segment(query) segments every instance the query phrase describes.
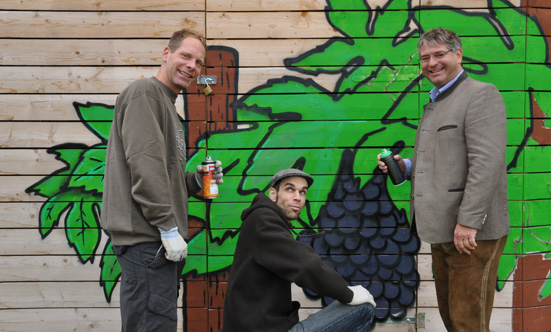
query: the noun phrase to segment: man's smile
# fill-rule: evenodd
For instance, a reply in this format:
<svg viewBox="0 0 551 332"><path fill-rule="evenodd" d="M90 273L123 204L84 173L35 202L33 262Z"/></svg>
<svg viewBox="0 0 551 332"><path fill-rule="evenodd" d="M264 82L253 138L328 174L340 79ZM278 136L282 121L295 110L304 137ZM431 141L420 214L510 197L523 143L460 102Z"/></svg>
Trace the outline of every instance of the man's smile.
<svg viewBox="0 0 551 332"><path fill-rule="evenodd" d="M430 71L431 74L434 74L440 72L444 70L444 68L440 68L442 69L434 70Z"/></svg>
<svg viewBox="0 0 551 332"><path fill-rule="evenodd" d="M192 78L192 76L180 70L178 70L178 73L188 78Z"/></svg>

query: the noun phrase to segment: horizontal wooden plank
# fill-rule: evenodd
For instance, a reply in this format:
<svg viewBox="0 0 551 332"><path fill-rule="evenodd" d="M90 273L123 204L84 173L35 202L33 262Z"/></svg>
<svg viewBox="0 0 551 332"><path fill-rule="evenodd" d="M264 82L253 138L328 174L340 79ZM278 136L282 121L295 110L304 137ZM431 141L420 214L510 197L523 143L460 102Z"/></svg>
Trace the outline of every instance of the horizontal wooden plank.
<svg viewBox="0 0 551 332"><path fill-rule="evenodd" d="M158 67L130 67L126 68L100 67L56 67L55 71L50 68L36 67L16 67L0 67L1 80L0 83L0 93L53 93L51 94L66 93L94 94L103 93L118 94L134 80L146 77L151 77L156 75L159 69Z"/></svg>
<svg viewBox="0 0 551 332"><path fill-rule="evenodd" d="M289 93L288 88L292 87L296 93L305 92L348 92L352 90L356 92L402 92L420 76L418 64L393 69L374 66L358 67L341 82L343 73L327 74L310 71L292 71L283 67L274 67L258 68L254 67L240 68L236 93L243 94L255 92L274 93ZM38 93L59 94L96 94L100 93L117 94L136 79L154 76L158 73L158 67L55 67L55 69L39 67L4 66L0 68L0 93L13 94L34 94ZM509 80L510 75L524 73L524 65L516 63L510 64L487 64L487 74L479 75L480 65L465 65L473 78L495 84L500 91L525 90L524 80ZM424 78L420 85L421 91L429 91L434 86ZM416 85L409 88L413 92L418 91ZM203 73L208 75L209 68ZM212 88L216 92L216 84ZM373 77L374 71L378 74Z"/></svg>
<svg viewBox="0 0 551 332"><path fill-rule="evenodd" d="M419 12L419 19L423 26L423 30L428 30L432 28L445 27L458 33L459 37L470 36L498 36L505 35L509 36L514 35L518 36L526 34L527 24L527 17L517 12L517 8L507 8L485 9L484 8L466 9L455 11L445 7L441 7L433 10L423 10ZM490 17L499 22L500 27L496 28L490 21ZM485 4L487 2L480 2Z"/></svg>
<svg viewBox="0 0 551 332"><path fill-rule="evenodd" d="M168 11L161 14L154 12L114 12L78 12L26 11L0 11L0 20L3 24L3 28L0 33L0 38L161 38L170 38L173 32L185 27L204 33L205 21L204 12L184 10L180 11Z"/></svg>
<svg viewBox="0 0 551 332"><path fill-rule="evenodd" d="M51 255L72 256L76 256L74 249L70 248L64 230L55 229L43 240L38 230L26 229L16 230L18 229L12 229L1 232L0 237L3 243L0 246L0 255L31 255L35 256L40 255ZM108 237L103 234L103 241ZM102 247L97 253L97 254L101 254ZM83 254L93 254L92 252Z"/></svg>
<svg viewBox="0 0 551 332"><path fill-rule="evenodd" d="M512 327L513 319L513 308L494 308L492 311L489 330L493 332L509 332L513 331ZM418 308L418 314L422 314L424 318L424 328L421 328L418 324L418 331L429 332L436 332L447 331L443 323L437 307L432 307L430 308Z"/></svg>
<svg viewBox="0 0 551 332"><path fill-rule="evenodd" d="M55 39L55 47L51 47L53 41L40 39L0 39L0 46L3 50L0 64L4 65L27 66L33 65L56 66L120 66L124 65L145 66L155 66L161 64L161 52L167 44L168 39L67 39ZM210 46L223 46L232 48L239 52L239 63L240 67L263 66L283 66L283 59L302 54L322 44L325 40L315 39L255 40L242 39L238 40L213 39L206 42ZM37 48L41 48L41 56L37 57L32 52ZM217 65L207 61L207 66Z"/></svg>
<svg viewBox="0 0 551 332"><path fill-rule="evenodd" d="M417 304L420 312L421 308L432 307L437 303L436 296L436 292L435 288L434 281L424 281L420 283L417 295ZM500 291L496 291L495 295L494 304L494 308L511 308L513 305L513 290L515 283L513 282L507 281L504 288Z"/></svg>
<svg viewBox="0 0 551 332"><path fill-rule="evenodd" d="M289 113L288 117L293 119L300 114L301 120L343 120L392 119L418 119L420 114L419 99L425 97L416 93L381 92L379 93L365 93L347 94L340 97L326 93L312 93L308 94L290 93L281 93L270 95L257 94L256 96L242 95L234 95L236 102L233 106L238 108L234 117L233 111L221 102L226 101L225 95L201 96L196 102L187 104L190 112L189 121L203 121L207 120L206 114L209 121L221 121L220 113L210 112L218 107L233 115L230 122L267 121L275 120L272 113ZM87 103L101 106L98 111L106 111L114 106L117 95L35 95L7 94L0 102L0 120L11 121L83 121L79 118L77 110L82 107L86 108ZM184 98L176 98L176 109L184 120ZM316 105L315 110L307 112L304 105ZM98 113L98 118L104 121L105 117ZM279 119L284 120L286 116L282 115ZM523 109L518 110L522 113Z"/></svg>
<svg viewBox="0 0 551 332"><path fill-rule="evenodd" d="M313 94L281 94L268 97L263 95L252 97L245 95L237 95L235 99L255 108L245 111L238 111L236 121L254 121L271 120L270 107L284 105L286 111L292 112L294 106L304 120L339 120L362 119L380 119L384 117L391 119L407 118L414 119L419 117L420 105L426 96L422 94L408 93L382 93L358 94L344 95L341 99L334 99L334 96ZM5 94L0 101L0 120L31 121L81 121L73 103L85 105L89 103L100 104L110 107L114 106L117 95L85 95ZM524 117L524 98L526 93L520 92L502 92L510 118L519 118ZM183 98L176 98L176 109L184 119L183 113L184 103ZM201 106L206 107L209 97L205 97L204 104L190 105L191 110L199 112ZM316 104L316 112L304 112L303 104ZM393 104L400 98L397 106ZM391 107L396 107L390 112Z"/></svg>
<svg viewBox="0 0 551 332"><path fill-rule="evenodd" d="M206 209L205 202L192 200L189 205L191 215L202 220L208 220L210 229L217 230L233 230L238 229L241 225L240 212L249 207L252 196L248 197L248 201L234 202L227 202L231 200L237 200L235 192L230 198L215 200L210 204L208 219L205 212ZM44 206L39 202L4 202L0 204L0 228L5 229L31 229L38 232L40 212ZM404 205L408 205L410 202L402 201L393 201L399 210ZM57 202L55 206L66 207L68 202ZM66 228L63 219L58 226L60 228ZM74 200L80 202L81 196L75 196ZM343 203L347 204L352 204L355 202L350 200ZM381 200L380 204L388 204L387 201ZM326 204L333 202L329 200L323 204ZM230 188L230 190L235 190L235 188ZM98 196L97 201L101 199ZM299 230L302 228L297 226Z"/></svg>
<svg viewBox="0 0 551 332"><path fill-rule="evenodd" d="M253 15L246 12L208 12L206 20L206 33L208 38L242 38L246 35L250 38L295 38L299 36L306 38L329 38L341 35L329 23L325 13L320 11L303 12L258 12ZM449 28L462 32L460 36L504 35L524 35L526 28L526 17L522 15L510 15L516 8L480 9L464 9L463 14L478 18L480 23L484 25L485 16L491 16L495 12L504 24L505 30L497 31L488 24L488 29L481 29L479 24L472 24L472 20L463 19L450 22L448 17L456 15L448 9L429 10L416 12L425 29L435 26L442 26L445 20ZM354 22L367 21L369 13L364 11L345 11L335 10L330 14L336 27L343 30L350 37L369 37L365 29L354 29L347 24ZM381 20L377 37L394 37L397 33L404 37L414 31L400 31L393 28L388 22L407 21L407 16L400 10L395 11L387 10L385 14L385 21ZM388 18L396 16L394 20ZM214 21L218 24L210 24Z"/></svg>
<svg viewBox="0 0 551 332"><path fill-rule="evenodd" d="M510 7L506 4L501 2L489 2L477 0L423 0L419 0L421 6L434 7L438 7L447 6L459 8L482 8L480 9L489 8L493 8ZM521 0L513 0L508 2L512 4L513 6L518 7L525 5Z"/></svg>
<svg viewBox="0 0 551 332"><path fill-rule="evenodd" d="M36 126L31 126L25 122L0 122L0 146L5 147L50 147L59 144L68 142L92 145L101 143L101 140L96 136L81 123L77 122L45 122L41 123Z"/></svg>
<svg viewBox="0 0 551 332"><path fill-rule="evenodd" d="M23 174L48 175L65 166L63 163L55 159L55 155L47 153L45 149L25 149L21 150L13 149L0 149L0 175L19 175Z"/></svg>
<svg viewBox="0 0 551 332"><path fill-rule="evenodd" d="M75 270L83 270L94 276L99 275L99 269L94 265L95 270L82 266L74 266L71 270L68 266L63 272L59 270L58 281L53 280L48 282L44 281L40 282L33 281L15 282L6 281L0 283L0 307L14 309L79 307L96 308L115 308L120 306L119 286L117 285L110 302L106 301L102 288L97 280L83 281L71 281L70 278L74 275L78 276L84 272L76 272ZM191 281L187 280L186 285L189 299L186 304L192 308L199 308L208 306L207 298L211 297L207 283ZM292 285L292 299L300 302L303 309L320 309L322 305L321 300L308 299L299 287ZM182 308L184 291L181 287L177 305ZM225 290L227 282L224 282L214 286ZM408 310L408 315L413 316L413 312ZM50 262L45 260L44 265ZM40 256L34 259L40 260Z"/></svg>
<svg viewBox="0 0 551 332"><path fill-rule="evenodd" d="M0 205L0 229L31 229L32 232L39 232L39 214L43 206L42 202L2 202ZM194 215L203 219L205 219L205 202L200 202L194 201L188 205L193 208ZM199 224L190 223L189 228L203 228L202 224L198 225ZM57 226L63 229L65 228L65 224L62 222ZM236 205L236 203L225 203L228 205ZM29 233L30 236L34 236L34 234ZM201 205L195 208L194 205Z"/></svg>
<svg viewBox="0 0 551 332"><path fill-rule="evenodd" d="M0 229L9 228L38 228L38 216L42 203L10 202L8 203L0 203Z"/></svg>
<svg viewBox="0 0 551 332"><path fill-rule="evenodd" d="M550 36L551 32L547 23L551 14L551 2L538 0L540 1L528 0L530 1L529 5L531 5L535 8L528 8L528 12L532 20L537 19L538 24L529 24L532 23L529 19L528 23L527 34L532 35L537 35ZM546 53L549 52L547 47L545 47ZM547 40L545 44L550 44Z"/></svg>
<svg viewBox="0 0 551 332"><path fill-rule="evenodd" d="M51 47L53 41L40 39L0 39L0 46L4 52L0 60L1 65L26 66L153 66L161 64L161 53L167 43L168 39L95 39L89 40L59 39L55 40L56 47ZM239 67L271 67L284 66L285 59L292 59L310 52L314 53L319 48L324 49L333 42L323 39L295 39L212 39L207 42L209 46L224 46L235 50L239 54ZM526 58L525 44L530 40L531 50L531 58L534 59L535 52L541 53L534 43L540 40L535 37L511 36L514 48L510 50L506 49L500 36L462 38L464 55L480 62L498 63L511 62L524 62ZM398 53L393 45L395 39L389 38L356 39L356 52L365 59L365 64L375 64L368 61L378 62L383 59L395 65L408 63L410 54ZM322 59L331 63L312 63L309 65L346 66L350 59L346 57L333 57L328 61L324 56ZM41 49L41 57L36 57L33 52L37 48ZM207 66L217 66L218 63L207 62ZM415 45L412 44L411 52L416 53ZM327 52L332 52L330 48Z"/></svg>
<svg viewBox="0 0 551 332"><path fill-rule="evenodd" d="M25 193L25 189L30 186L44 178L41 176L33 176L25 177L17 176L18 177L11 176L4 177L0 177L0 202L24 202L22 201L31 202L41 202L45 201L45 198Z"/></svg>
<svg viewBox="0 0 551 332"><path fill-rule="evenodd" d="M103 290L98 280L100 271L97 265L87 266L71 266L67 265L65 269L56 269L58 279L49 281L34 281L0 282L0 308L24 309L39 308L68 308L72 307L99 308L116 308L120 307L119 285L117 285L112 295L110 303L106 301ZM207 299L209 298L208 289L202 289L206 294L193 290L197 287L202 288L202 283L187 280L192 298L186 303L188 307L199 308L208 306ZM179 290L178 307L182 308L184 291L182 286ZM86 271L90 278L86 280L70 279L74 276L77 278ZM49 264L50 260L45 259L44 264ZM42 257L35 257L37 261Z"/></svg>
<svg viewBox="0 0 551 332"><path fill-rule="evenodd" d="M75 330L81 332L110 331L120 330L120 308L61 308L57 309L43 308L32 308L30 309L8 309L0 310L0 319L3 331L8 332L43 332ZM498 308L493 311L490 327L493 332L511 332L513 314L511 309L502 309ZM422 330L428 332L440 332L445 330L438 312L438 308L426 308L422 312L425 316L425 326ZM415 325L404 323L394 323L390 322L386 324L379 324L372 332L408 332L415 331ZM207 315L196 316L192 310L192 314L187 316L188 320L194 321L198 325L208 325L205 321ZM302 320L318 309L307 309L299 313ZM179 310L178 332L183 332L183 313ZM197 328L202 332L207 332L206 327L204 331Z"/></svg>
<svg viewBox="0 0 551 332"><path fill-rule="evenodd" d="M31 309L5 309L0 311L0 321L2 321L2 330L6 332L37 332L68 331L73 330L81 332L110 331L120 330L120 308L61 308L57 309L43 308L33 308ZM215 312L209 313L202 309L192 309L186 314L186 318L193 328L193 332L218 331L219 325L209 327L208 316L212 315L220 319L221 313ZM388 323L378 323L372 332L410 332L415 330L415 323L389 321ZM320 309L302 309L299 313L300 320L304 319ZM183 312L178 310L178 332L183 332ZM443 326L438 325L424 330L427 332L438 332L442 331ZM511 330L501 329L494 332L508 332ZM438 314L436 309L433 313Z"/></svg>
<svg viewBox="0 0 551 332"><path fill-rule="evenodd" d="M59 309L41 308L32 308L30 309L6 309L0 310L0 320L2 323L2 330L8 332L34 332L67 331L91 332L102 331L116 331L121 329L120 316L120 308L63 308ZM179 332L183 332L182 324L179 324Z"/></svg>
<svg viewBox="0 0 551 332"><path fill-rule="evenodd" d="M62 287L67 282L73 283L82 281L82 285L90 285L95 282L92 293L101 293L98 281L100 274L99 264L82 264L76 256L64 256L42 255L40 256L1 256L0 259L0 285L9 282L16 286L25 287L25 285L36 285L40 281L45 286L57 284ZM83 290L88 287L81 286ZM102 302L100 297L97 302ZM15 301L18 299L9 299Z"/></svg>
<svg viewBox="0 0 551 332"><path fill-rule="evenodd" d="M384 126L374 120L354 120L350 121L338 121L290 122L275 126L269 122L250 124L249 128L245 127L238 132L239 135L222 134L217 136L211 136L208 140L209 149L249 148L266 149L289 148L321 148L325 147L344 148L356 147L359 141L365 138L366 133L373 133L362 145L362 147L385 147L391 144L388 137L400 137L404 142L404 146L413 146L413 138L411 134L412 129L408 123L397 122ZM384 134L376 135L377 130L383 130ZM271 133L269 139L264 137L267 132ZM228 140L231 136L232 140Z"/></svg>
<svg viewBox="0 0 551 332"><path fill-rule="evenodd" d="M399 122L383 125L377 120L351 120L349 121L305 121L301 123L293 122L244 122L236 132L228 132L208 139L210 149L254 149L271 148L346 148L355 147L367 132L373 132L377 130L385 130L385 135L374 135L364 143L362 147L386 147L394 142L389 142L388 132L396 133L405 142L405 146L412 146L414 129L410 126L417 124L415 119L406 124ZM43 122L35 126L31 126L25 122L0 122L0 146L12 148L48 148L63 143L78 143L90 146L102 143L83 123L75 122ZM276 131L277 135L260 146L259 144L268 131L268 129ZM282 129L289 130L285 137L278 137ZM216 123L208 123L210 131L215 131ZM301 134L310 135L309 140L304 140ZM199 126L202 122L192 122L192 126ZM330 133L334 134L333 138L326 136ZM230 136L235 141L227 141Z"/></svg>
<svg viewBox="0 0 551 332"><path fill-rule="evenodd" d="M3 50L0 65L21 65L30 66L34 65L57 66L78 66L82 65L87 66L134 65L142 66L147 65L160 65L162 61L162 51L167 45L169 36L163 39L95 39L91 40L79 39L58 39L54 41L41 39L0 39L0 46ZM33 53L38 47L41 51L39 56ZM56 47L51 47L54 42Z"/></svg>
<svg viewBox="0 0 551 332"><path fill-rule="evenodd" d="M183 0L157 1L114 0L35 0L31 1L11 0L0 0L0 8L7 10L16 10L67 11L171 11L194 10L205 10L205 1L197 0Z"/></svg>
<svg viewBox="0 0 551 332"><path fill-rule="evenodd" d="M102 104L110 106L114 106L116 100L117 94L86 95L40 94L4 94L0 101L0 120L5 121L41 121L45 120L50 121L81 121L77 113L73 103L85 104L89 102ZM183 102L182 98L178 98L176 102L177 109L183 109Z"/></svg>
<svg viewBox="0 0 551 332"><path fill-rule="evenodd" d="M545 0L528 0L526 3L526 5L530 7L545 8L551 8L551 3Z"/></svg>
<svg viewBox="0 0 551 332"><path fill-rule="evenodd" d="M106 234L100 230L98 235L98 228L86 228L82 227L78 230L85 231L89 231L90 235L87 239L87 243L94 244L88 248L84 248L80 247L78 252L73 248L69 246L66 229L62 228L54 228L43 239L38 229L5 229L0 236L2 243L0 243L0 255L21 256L29 256L50 255L74 257L79 253L83 257L82 261L86 261L91 256L101 256L106 242L108 238ZM222 238L230 233L235 237L236 229L212 229L207 232L210 237L207 240L205 237L206 233L190 239L189 257L195 259L198 263L203 264L208 263L204 258L213 259L219 258L226 260L229 256L233 256L234 246L232 247L231 241L222 246L224 248L218 248L214 243L210 243L214 237ZM380 259L386 261L397 258L398 254L398 249L396 248L397 253L394 255L374 253L378 260ZM358 275L353 277L354 271L348 270L344 270L343 274L348 273L356 280L361 281L365 281L366 277ZM233 218L238 220L241 211L237 211L229 216L224 216L224 218ZM395 228L390 229L380 228L391 235L391 231L396 231ZM373 228L363 228L366 230L378 231ZM64 227L65 222L61 221L59 226ZM193 229L194 232L199 232L199 229ZM340 251L345 253L346 248ZM408 230L403 230L402 234ZM411 250L416 249L411 246ZM209 247L206 246L209 241ZM208 253L209 257L205 257ZM329 231L333 230L328 228Z"/></svg>
<svg viewBox="0 0 551 332"><path fill-rule="evenodd" d="M0 149L0 175L40 175L47 176L58 170L67 166L61 161L56 159L56 155L52 153L48 153L46 148L39 149ZM342 148L335 148L329 149L324 148L320 149L299 149L295 152L307 159L315 158L318 168L309 172L312 176L322 175L327 175L326 171L330 169L338 169L335 167L331 167L339 164L346 150ZM245 150L231 149L223 151L217 151L212 155L223 162L223 167L231 162L244 156L255 155L256 149ZM381 153L382 149L376 148L359 148L354 162L365 166L369 164L375 168L376 158L377 154ZM270 176L268 169L261 167L255 167L248 170L246 174L254 176L259 175L265 175ZM229 177L244 175L235 170L224 174ZM105 154L105 146L95 148L90 148L90 152L97 150L101 153ZM357 174L373 174L373 169L364 168L362 172ZM60 150L66 152L71 150L79 154L84 151L68 148ZM79 175L86 175L85 171L77 171L72 174ZM200 154L204 154L205 150L201 150ZM407 148L408 154L411 149Z"/></svg>
<svg viewBox="0 0 551 332"><path fill-rule="evenodd" d="M266 1L260 0L216 0L210 1L207 1L207 11L278 11L283 10L287 11L306 10L322 10L327 6L327 2L323 0L314 0L306 2L301 1L287 0L279 1L281 0L270 0Z"/></svg>
<svg viewBox="0 0 551 332"><path fill-rule="evenodd" d="M224 184L219 187L220 196L215 200L221 203L250 202L256 193L268 185L271 175L261 176L248 176L246 180L242 183L242 175L237 174L235 175L230 174L224 176ZM39 195L25 193L26 190L41 181L45 180L45 176L2 176L0 179L0 202L42 202L46 199ZM309 190L308 197L310 202L314 202L327 201L327 196L323 197L319 196L323 193L327 194L332 189L334 185L333 181L336 177L327 175L318 175L316 178L316 186ZM89 175L97 178L91 179L87 179L77 176L81 184L85 184L91 188L101 188L101 174L96 175ZM404 201L409 197L408 192L409 188L403 187L405 189L393 190L393 199ZM70 176L54 175L53 178L56 182L51 186L63 184L70 180ZM84 202L100 202L102 198L97 195L84 195ZM251 191L243 195L236 195L235 191L237 187ZM55 194L60 188L47 187ZM372 176L368 175L363 175L363 181L366 181ZM82 197L80 197L75 200L80 201ZM357 177L361 177L358 173ZM194 199L190 201L198 201Z"/></svg>
<svg viewBox="0 0 551 332"><path fill-rule="evenodd" d="M417 256L417 269L419 273L421 280L425 281L427 280L429 281L434 280L433 277L432 260L430 252L430 246L422 246ZM513 272L506 281L509 282L513 282L515 277ZM503 255L513 255L510 253L506 253ZM421 243L425 244L424 242Z"/></svg>
<svg viewBox="0 0 551 332"><path fill-rule="evenodd" d="M5 121L65 121L82 121L77 112L77 108L92 106L99 106L102 111L105 108L114 108L118 94L84 95L38 94L9 94L3 96L0 102L0 120ZM177 98L175 104L176 110L181 117L185 119L183 98Z"/></svg>
<svg viewBox="0 0 551 332"><path fill-rule="evenodd" d="M206 22L214 22L206 25L206 34L208 38L242 38L246 36L249 38L295 38L299 37L304 38L328 38L340 36L340 34L328 24L327 19L324 12L259 12L252 14L244 12L207 12Z"/></svg>
<svg viewBox="0 0 551 332"><path fill-rule="evenodd" d="M235 11L304 11L325 10L328 5L327 1L321 0L300 1L292 0L209 0L207 3L207 11L224 11L228 12ZM356 5L351 2L344 2L343 4L339 3L339 9L357 9L366 8L365 5ZM369 6L373 9L384 6L387 2L387 0L369 0ZM407 4L405 0L396 8L407 9ZM417 5L420 0L411 0L412 4Z"/></svg>

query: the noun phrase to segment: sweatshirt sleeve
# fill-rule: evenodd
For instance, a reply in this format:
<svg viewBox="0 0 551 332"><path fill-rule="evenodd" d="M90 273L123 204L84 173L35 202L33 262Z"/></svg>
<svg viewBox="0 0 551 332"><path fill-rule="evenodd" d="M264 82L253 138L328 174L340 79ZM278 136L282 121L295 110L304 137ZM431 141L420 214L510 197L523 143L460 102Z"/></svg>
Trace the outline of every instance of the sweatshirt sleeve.
<svg viewBox="0 0 551 332"><path fill-rule="evenodd" d="M307 288L322 296L329 296L343 303L350 303L353 297L353 292L348 288L348 284L339 274L324 263L319 255L309 246L294 239L285 221L274 212L268 209L263 209L262 217L256 218L255 256L256 262L285 280L296 283L298 286Z"/></svg>
<svg viewBox="0 0 551 332"><path fill-rule="evenodd" d="M165 229L176 227L174 216L171 205L171 185L167 169L167 162L165 144L165 138L161 129L162 113L163 108L162 102L151 97L146 93L141 93L130 99L124 106L124 110L117 119L125 155L131 175L132 197L140 206L145 217L151 225Z"/></svg>

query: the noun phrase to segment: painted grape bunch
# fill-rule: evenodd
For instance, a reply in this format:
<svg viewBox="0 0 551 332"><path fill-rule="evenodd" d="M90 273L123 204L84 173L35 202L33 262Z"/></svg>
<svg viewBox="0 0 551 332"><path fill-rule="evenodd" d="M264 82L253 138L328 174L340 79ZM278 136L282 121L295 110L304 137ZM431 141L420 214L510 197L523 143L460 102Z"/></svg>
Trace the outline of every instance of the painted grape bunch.
<svg viewBox="0 0 551 332"><path fill-rule="evenodd" d="M352 284L361 284L367 288L374 297L377 303L376 318L382 320L389 318L401 319L405 317L407 310L415 301L415 293L419 285L420 279L416 267L415 255L420 248L420 241L417 235L410 230L405 210L398 210L390 198L386 187L387 176L376 168L375 174L360 190L359 186L360 180L349 173L339 175L327 203L321 210L318 218L319 228L318 236L309 237L301 236L300 240L312 246L323 258L324 262L333 268ZM316 299L317 295L305 288L305 294ZM326 305L334 300L330 298L324 298L322 304Z"/></svg>

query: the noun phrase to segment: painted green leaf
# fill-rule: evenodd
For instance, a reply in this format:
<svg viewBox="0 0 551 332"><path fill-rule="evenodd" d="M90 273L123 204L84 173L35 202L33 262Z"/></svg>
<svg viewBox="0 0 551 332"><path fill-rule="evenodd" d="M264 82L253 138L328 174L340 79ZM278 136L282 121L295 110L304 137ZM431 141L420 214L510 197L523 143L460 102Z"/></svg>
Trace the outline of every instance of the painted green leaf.
<svg viewBox="0 0 551 332"><path fill-rule="evenodd" d="M81 195L78 191L68 191L66 192L61 192L50 197L41 207L39 217L39 230L41 234L42 238L44 238L50 233L53 228L57 227L61 218L62 213L73 205L72 201Z"/></svg>
<svg viewBox="0 0 551 332"><path fill-rule="evenodd" d="M93 261L94 255L101 237L101 229L98 223L101 206L95 202L81 202L74 202L66 217L66 234L70 246L74 248L80 260L85 263L89 260Z"/></svg>
<svg viewBox="0 0 551 332"><path fill-rule="evenodd" d="M61 213L71 206L73 203L65 203L67 202L59 203L52 199L50 199L43 204L40 210L39 223L39 230L43 239L51 232L51 230L59 224Z"/></svg>
<svg viewBox="0 0 551 332"><path fill-rule="evenodd" d="M83 151L81 158L74 170L74 174L70 177L69 186L73 188L84 188L86 192L103 193L103 176L105 169L105 160L106 152L104 144L88 150Z"/></svg>
<svg viewBox="0 0 551 332"><path fill-rule="evenodd" d="M101 273L100 276L100 284L103 288L105 297L108 303L110 302L112 297L113 291L117 283L120 278L122 272L120 266L112 248L112 244L110 240L106 244L100 262Z"/></svg>
<svg viewBox="0 0 551 332"><path fill-rule="evenodd" d="M68 143L55 146L47 150L47 153L54 154L56 159L61 161L65 166L26 189L27 193L33 192L37 195L48 197L52 197L62 190L62 188L66 187L68 179L65 175L72 174L74 168L77 164L83 150L87 148L87 145Z"/></svg>
<svg viewBox="0 0 551 332"><path fill-rule="evenodd" d="M108 138L111 125L114 115L114 106L112 106L96 103L81 104L76 102L73 104L79 116L82 120L84 125L91 129L89 130L105 142Z"/></svg>

